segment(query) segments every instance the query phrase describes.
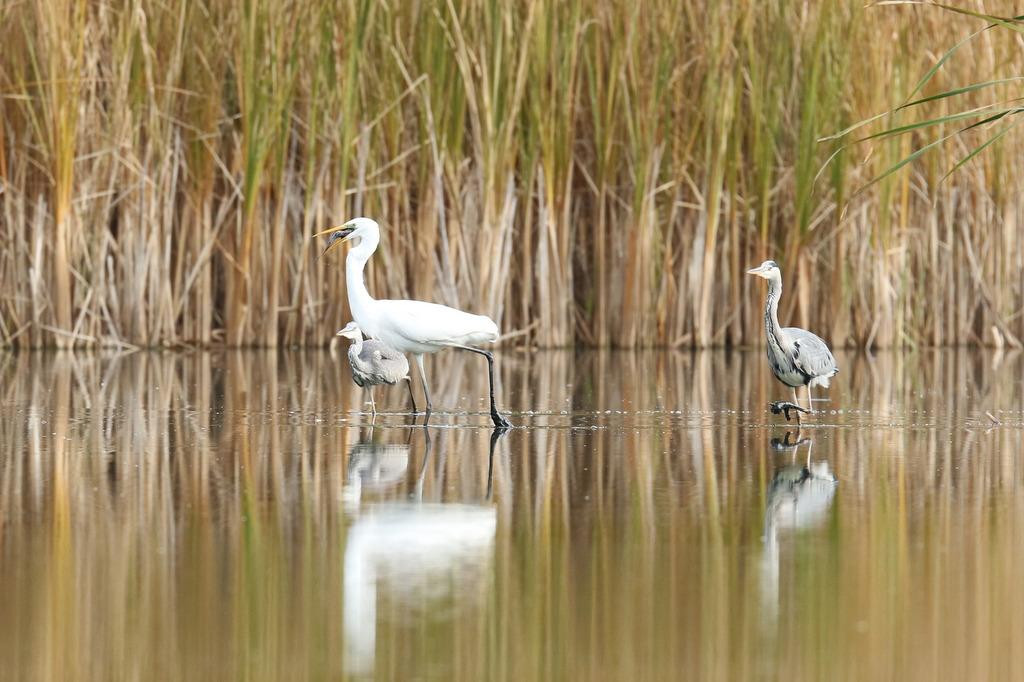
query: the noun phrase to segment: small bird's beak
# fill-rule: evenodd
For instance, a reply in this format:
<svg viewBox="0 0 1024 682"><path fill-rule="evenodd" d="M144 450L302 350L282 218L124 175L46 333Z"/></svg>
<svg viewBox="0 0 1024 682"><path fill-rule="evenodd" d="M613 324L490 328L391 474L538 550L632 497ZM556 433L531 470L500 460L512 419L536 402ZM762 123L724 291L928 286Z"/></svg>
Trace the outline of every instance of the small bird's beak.
<svg viewBox="0 0 1024 682"><path fill-rule="evenodd" d="M351 236L355 228L351 227L347 223L340 226L330 228L313 235L314 238L324 236L328 236L327 244L324 250L318 258L322 258L335 246L341 242L347 241Z"/></svg>

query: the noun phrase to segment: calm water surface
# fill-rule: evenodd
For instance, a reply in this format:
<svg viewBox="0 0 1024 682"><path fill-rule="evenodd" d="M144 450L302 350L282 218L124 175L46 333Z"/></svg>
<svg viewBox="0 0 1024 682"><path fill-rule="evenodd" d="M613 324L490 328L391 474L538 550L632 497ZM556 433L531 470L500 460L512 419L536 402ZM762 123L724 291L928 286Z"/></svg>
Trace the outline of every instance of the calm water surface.
<svg viewBox="0 0 1024 682"><path fill-rule="evenodd" d="M404 404L404 388L378 391L382 413L372 425L346 369L326 351L290 353L78 355L0 355L0 678L16 680L271 680L320 679L453 680L1013 679L1024 675L1024 427L1021 356L944 351L874 356L837 353L842 372L816 420L799 433L764 408L787 393L769 375L762 353L500 353L501 391L517 428L495 439L487 425L482 359L466 354L432 359L437 413L427 429L394 412Z"/></svg>

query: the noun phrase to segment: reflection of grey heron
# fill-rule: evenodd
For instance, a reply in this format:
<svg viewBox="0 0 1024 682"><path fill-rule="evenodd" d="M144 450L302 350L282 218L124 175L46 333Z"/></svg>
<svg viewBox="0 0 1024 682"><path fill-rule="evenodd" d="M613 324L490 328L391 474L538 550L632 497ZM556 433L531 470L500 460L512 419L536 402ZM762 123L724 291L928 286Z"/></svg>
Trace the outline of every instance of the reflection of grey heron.
<svg viewBox="0 0 1024 682"><path fill-rule="evenodd" d="M410 448L408 444L383 444L368 442L355 444L349 454L347 469L347 483L344 488L344 499L357 507L364 489L374 490L390 487L402 481L408 468Z"/></svg>
<svg viewBox="0 0 1024 682"><path fill-rule="evenodd" d="M403 607L393 612L409 618L430 614L434 617L445 608L478 608L484 605L485 587L491 579L497 516L496 508L488 504L423 503L418 500L432 445L425 426L425 459L415 486L414 501L376 504L366 508L348 530L344 562L344 598L343 607L346 673L358 675L372 675L375 662L378 594L385 595L388 601ZM491 459L497 439L497 428L489 443ZM487 492L489 498L491 466L489 462Z"/></svg>
<svg viewBox="0 0 1024 682"><path fill-rule="evenodd" d="M808 411L814 412L810 388L817 386L828 387L830 378L839 371L833 356L825 342L818 336L808 331L796 327L782 328L778 321L777 310L782 291L781 271L775 261L767 260L758 267L746 272L763 278L769 282L765 313L765 325L767 341L767 356L774 376L793 390L793 400L797 409L797 420L800 421L800 411L804 411L799 402L796 389L800 386L807 386ZM787 420L790 413L785 409Z"/></svg>
<svg viewBox="0 0 1024 682"><path fill-rule="evenodd" d="M773 618L777 611L779 574L779 558L778 535L780 529L807 529L820 525L825 521L835 493L837 480L826 461L811 463L812 440L805 438L792 442L788 431L784 440L773 439L772 445L775 450L795 452L806 443L808 449L806 463L781 466L776 471L767 491L764 521L764 548L762 572L762 587L765 599L766 613Z"/></svg>
<svg viewBox="0 0 1024 682"><path fill-rule="evenodd" d="M355 218L338 227L323 231L315 236L329 236L325 254L337 243L356 238L359 244L348 253L346 261L346 277L349 302L353 316L369 337L383 341L396 350L413 354L419 368L427 404L426 413L430 414L432 405L423 365L423 355L449 348L457 348L482 355L487 359L490 394L490 413L495 428L507 428L512 425L497 412L494 394L493 356L490 352L474 347L482 343L494 343L499 337L497 325L489 317L467 313L447 306L415 300L379 300L372 298L365 286L363 271L367 262L379 245L380 233L378 224L369 218Z"/></svg>
<svg viewBox="0 0 1024 682"><path fill-rule="evenodd" d="M355 322L350 323L336 334L352 341L348 351L348 356L354 383L369 391L372 413L377 414L373 394L373 386L386 384L393 385L400 381L407 382L413 414L417 411L409 374L409 364L404 354L378 340L371 339L364 341L361 330Z"/></svg>

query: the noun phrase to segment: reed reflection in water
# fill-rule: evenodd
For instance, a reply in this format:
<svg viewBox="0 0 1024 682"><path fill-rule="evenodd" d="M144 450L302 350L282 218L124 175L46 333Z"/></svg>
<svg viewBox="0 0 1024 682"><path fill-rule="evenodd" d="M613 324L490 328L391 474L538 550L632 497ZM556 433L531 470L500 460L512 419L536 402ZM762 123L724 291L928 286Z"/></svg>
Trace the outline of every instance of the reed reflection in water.
<svg viewBox="0 0 1024 682"><path fill-rule="evenodd" d="M0 443L0 676L6 679L545 679L957 679L1020 676L1024 646L1024 468L1019 462L1022 392L1020 357L959 352L837 357L844 372L816 424L789 439L764 407L780 394L759 353L502 353L501 390L519 428L494 441L487 426L485 383L463 357L436 358L438 413L427 431L397 414L380 414L372 428L344 367L325 352L290 353L78 355L24 354L0 356ZM401 409L405 395L400 390L380 392L380 409Z"/></svg>

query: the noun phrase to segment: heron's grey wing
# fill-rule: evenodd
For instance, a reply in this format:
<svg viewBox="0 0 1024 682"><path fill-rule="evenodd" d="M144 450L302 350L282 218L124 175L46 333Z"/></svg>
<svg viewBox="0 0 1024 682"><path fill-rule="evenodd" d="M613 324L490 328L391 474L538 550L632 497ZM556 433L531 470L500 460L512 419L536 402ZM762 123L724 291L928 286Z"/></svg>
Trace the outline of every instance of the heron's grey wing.
<svg viewBox="0 0 1024 682"><path fill-rule="evenodd" d="M367 385L373 385L377 383L374 369L370 363L366 362L364 358L357 357L351 361L353 381L359 386L364 387Z"/></svg>
<svg viewBox="0 0 1024 682"><path fill-rule="evenodd" d="M381 360L385 362L400 362L405 361L407 364L407 360L404 354L390 346L381 342L374 350L380 354Z"/></svg>
<svg viewBox="0 0 1024 682"><path fill-rule="evenodd" d="M367 365L372 368L375 381L379 383L393 384L407 375L409 370L408 361L402 353L382 342L377 340L365 341L362 355L367 356Z"/></svg>
<svg viewBox="0 0 1024 682"><path fill-rule="evenodd" d="M798 328L789 328L785 329L793 343L794 350L793 357L794 363L798 370L811 377L830 377L838 371L834 358L827 345L820 337L808 331Z"/></svg>
<svg viewBox="0 0 1024 682"><path fill-rule="evenodd" d="M387 345L383 345L383 348L380 349L381 365L385 368L389 378L389 383L395 383L408 377L410 368L408 360L405 354Z"/></svg>
<svg viewBox="0 0 1024 682"><path fill-rule="evenodd" d="M366 384L367 369L366 364L360 356L354 352L354 347L350 346L348 353L348 358L352 373L352 377L355 384L360 387L364 387Z"/></svg>

